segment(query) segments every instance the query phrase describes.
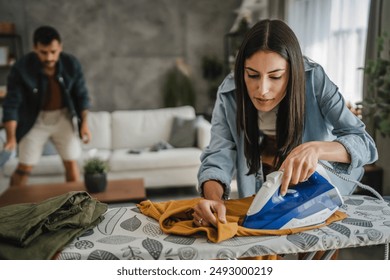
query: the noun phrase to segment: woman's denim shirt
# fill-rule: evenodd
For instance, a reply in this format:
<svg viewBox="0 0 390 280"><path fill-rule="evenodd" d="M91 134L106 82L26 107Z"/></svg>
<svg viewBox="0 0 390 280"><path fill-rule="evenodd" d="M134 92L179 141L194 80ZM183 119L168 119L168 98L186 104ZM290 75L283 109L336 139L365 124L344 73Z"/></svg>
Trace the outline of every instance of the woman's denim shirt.
<svg viewBox="0 0 390 280"><path fill-rule="evenodd" d="M376 161L378 157L377 151L374 141L366 131L364 123L358 118L345 106L345 102L337 87L328 77L320 65L305 60L306 88L305 113L305 122L303 142L316 141L337 141L344 145L351 158L350 164L332 162L328 163L336 172L350 175L351 179L360 180L363 174L363 165ZM243 133L237 134L236 123L236 112L235 87L233 74L229 74L218 88L217 99L213 111L212 118L211 139L209 145L201 155L201 166L198 173L198 178L200 190L203 183L208 180L217 180L225 186L224 199L228 198L231 191L230 184L233 178L237 179L237 184L239 197L246 197L255 194L263 183L262 167L255 175L247 175L248 169L244 151ZM342 196L352 193L357 184L347 182L328 172L330 178L333 185L337 186Z"/></svg>

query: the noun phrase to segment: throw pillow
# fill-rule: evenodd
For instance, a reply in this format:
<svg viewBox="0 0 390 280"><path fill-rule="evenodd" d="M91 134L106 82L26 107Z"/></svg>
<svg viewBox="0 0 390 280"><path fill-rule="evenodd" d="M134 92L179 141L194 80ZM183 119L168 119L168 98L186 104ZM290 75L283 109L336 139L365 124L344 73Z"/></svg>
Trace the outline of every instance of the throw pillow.
<svg viewBox="0 0 390 280"><path fill-rule="evenodd" d="M196 142L196 119L187 119L179 117L174 117L171 132L170 137L168 141L173 147L177 148L194 147Z"/></svg>

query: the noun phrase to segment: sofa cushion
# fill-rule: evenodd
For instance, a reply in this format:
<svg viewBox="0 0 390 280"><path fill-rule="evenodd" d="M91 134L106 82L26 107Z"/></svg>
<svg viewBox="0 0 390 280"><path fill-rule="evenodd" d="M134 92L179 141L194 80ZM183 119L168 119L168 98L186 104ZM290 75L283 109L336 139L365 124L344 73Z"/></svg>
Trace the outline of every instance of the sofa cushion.
<svg viewBox="0 0 390 280"><path fill-rule="evenodd" d="M42 157L44 160L41 159L38 164L34 167L31 173L31 175L47 175L60 174L64 174L64 169L62 161L59 155L57 154L55 155L49 155ZM4 166L3 170L3 174L10 177L15 170L18 164L18 159L19 158L15 157L9 160Z"/></svg>
<svg viewBox="0 0 390 280"><path fill-rule="evenodd" d="M111 149L111 116L109 112L101 111L97 112L89 112L87 120L88 120L88 125L92 135L91 140L88 144L83 144L83 149L88 150L96 148L97 149Z"/></svg>
<svg viewBox="0 0 390 280"><path fill-rule="evenodd" d="M170 135L168 142L170 144L174 147L177 148L194 147L196 140L196 119L188 119L180 117L174 117Z"/></svg>
<svg viewBox="0 0 390 280"><path fill-rule="evenodd" d="M196 143L197 147L203 150L209 145L211 134L211 123L208 121L203 117L198 117L197 122L197 126L196 124L197 130L197 138Z"/></svg>
<svg viewBox="0 0 390 280"><path fill-rule="evenodd" d="M53 175L64 174L65 170L63 166L63 162L58 154L54 155L50 155L42 156L40 160L36 166L35 165L30 175L49 175L47 176ZM93 150L83 151L81 158L78 161L80 171L82 174L84 161L91 157L95 157L95 156L107 161L111 154L111 151L102 149L98 150L94 148ZM18 157L13 157L4 165L3 170L3 174L10 177L16 168L18 163Z"/></svg>
<svg viewBox="0 0 390 280"><path fill-rule="evenodd" d="M122 111L114 111L112 114L112 149L129 149L150 147L161 141L168 141L170 135L173 119L176 116L190 119L195 117L195 111L193 107L189 106L182 106L182 107L155 109Z"/></svg>
<svg viewBox="0 0 390 280"><path fill-rule="evenodd" d="M128 149L121 149L113 151L109 161L110 171L115 172L137 170L148 169L171 168L189 166L200 166L200 160L201 150L197 148L176 148L174 149L161 150L157 152L144 151L139 154L131 154Z"/></svg>

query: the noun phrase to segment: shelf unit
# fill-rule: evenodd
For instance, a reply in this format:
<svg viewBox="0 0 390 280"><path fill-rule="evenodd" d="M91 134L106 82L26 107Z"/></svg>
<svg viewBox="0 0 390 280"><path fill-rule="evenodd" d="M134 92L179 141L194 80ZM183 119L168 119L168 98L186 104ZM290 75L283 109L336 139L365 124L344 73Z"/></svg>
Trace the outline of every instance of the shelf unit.
<svg viewBox="0 0 390 280"><path fill-rule="evenodd" d="M19 58L23 55L23 49L21 36L17 34L0 34L0 105L4 97L7 79L8 74L13 63Z"/></svg>

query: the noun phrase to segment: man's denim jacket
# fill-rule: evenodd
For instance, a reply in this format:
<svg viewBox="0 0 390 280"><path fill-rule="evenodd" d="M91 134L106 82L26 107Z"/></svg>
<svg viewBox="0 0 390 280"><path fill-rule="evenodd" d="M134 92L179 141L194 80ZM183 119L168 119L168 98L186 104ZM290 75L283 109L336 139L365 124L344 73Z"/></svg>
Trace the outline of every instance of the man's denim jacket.
<svg viewBox="0 0 390 280"><path fill-rule="evenodd" d="M332 162L328 163L339 173L350 174L352 180L360 180L363 174L363 165L376 161L378 157L377 151L374 141L366 131L363 122L352 113L346 106L343 98L335 84L329 79L320 65L305 60L306 89L305 112L305 124L303 142L316 141L337 141L344 145L351 158L350 164ZM233 74L229 74L219 87L217 97L212 116L211 138L210 143L201 156L201 166L198 173L198 178L200 190L203 183L208 180L217 180L225 186L224 199L228 198L230 194L230 184L232 179L236 177L239 197L246 197L255 194L263 183L262 167L255 175L247 175L248 169L244 151L243 133L237 134L236 125L236 112L235 87ZM356 185L345 181L328 172L333 185L337 186L342 196L352 193Z"/></svg>
<svg viewBox="0 0 390 280"><path fill-rule="evenodd" d="M7 86L7 94L3 104L3 122L14 120L18 122L16 133L17 142L31 129L35 122L41 109L47 92L48 82L47 76L43 74L42 65L37 56L34 52L30 52L17 61L13 66L8 77ZM71 118L76 118L81 119L81 112L89 108L90 104L88 95L80 63L74 56L62 52L57 63L56 79L58 80L61 90L63 103L68 110Z"/></svg>

